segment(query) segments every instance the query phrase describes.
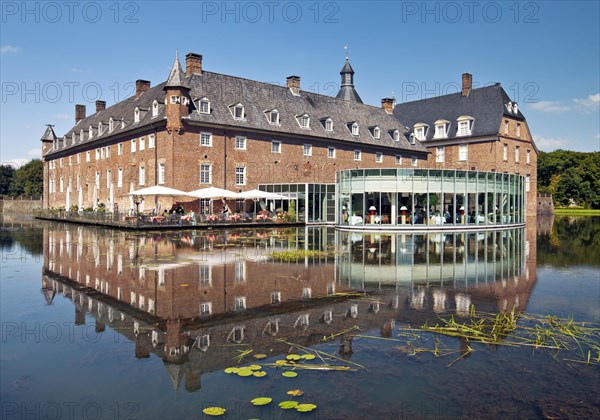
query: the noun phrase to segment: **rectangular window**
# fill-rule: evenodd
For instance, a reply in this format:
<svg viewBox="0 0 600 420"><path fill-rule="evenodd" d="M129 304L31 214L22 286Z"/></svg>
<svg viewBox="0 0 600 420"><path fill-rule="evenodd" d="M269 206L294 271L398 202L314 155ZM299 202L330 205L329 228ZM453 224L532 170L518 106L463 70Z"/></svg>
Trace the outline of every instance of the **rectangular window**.
<svg viewBox="0 0 600 420"><path fill-rule="evenodd" d="M80 153L78 153L76 158L77 164L80 164L81 160L80 157Z"/></svg>
<svg viewBox="0 0 600 420"><path fill-rule="evenodd" d="M212 313L212 303L210 302L204 302L200 304L200 316L210 316Z"/></svg>
<svg viewBox="0 0 600 420"><path fill-rule="evenodd" d="M271 293L271 303L273 304L277 304L281 302L281 292L277 291L275 291Z"/></svg>
<svg viewBox="0 0 600 420"><path fill-rule="evenodd" d="M118 168L118 174L117 183L117 187L121 188L123 185L123 170L122 168Z"/></svg>
<svg viewBox="0 0 600 420"><path fill-rule="evenodd" d="M521 135L521 124L519 123L517 123L516 128L516 137L520 137Z"/></svg>
<svg viewBox="0 0 600 420"><path fill-rule="evenodd" d="M446 138L446 124L439 124L435 126L435 138Z"/></svg>
<svg viewBox="0 0 600 420"><path fill-rule="evenodd" d="M360 161L361 159L361 151L359 150L354 150L354 160L356 161Z"/></svg>
<svg viewBox="0 0 600 420"><path fill-rule="evenodd" d="M415 129L415 136L418 140L422 141L425 140L425 129L424 127L420 127Z"/></svg>
<svg viewBox="0 0 600 420"><path fill-rule="evenodd" d="M139 149L140 151L145 150L145 137L140 137L139 142Z"/></svg>
<svg viewBox="0 0 600 420"><path fill-rule="evenodd" d="M61 177L59 181L59 192L61 192L62 194L64 187L64 181L62 177Z"/></svg>
<svg viewBox="0 0 600 420"><path fill-rule="evenodd" d="M123 143L119 143L118 146L118 155L122 155L123 153Z"/></svg>
<svg viewBox="0 0 600 420"><path fill-rule="evenodd" d="M148 137L148 148L151 149L155 147L155 136L154 134L150 134Z"/></svg>
<svg viewBox="0 0 600 420"><path fill-rule="evenodd" d="M106 187L109 188L112 182L112 169L111 171L110 169L106 171Z"/></svg>
<svg viewBox="0 0 600 420"><path fill-rule="evenodd" d="M163 184L166 183L166 168L165 163L159 163L158 178L158 182L159 184Z"/></svg>
<svg viewBox="0 0 600 420"><path fill-rule="evenodd" d="M529 174L527 174L525 180L526 193L527 192L529 192L531 187L531 178Z"/></svg>
<svg viewBox="0 0 600 420"><path fill-rule="evenodd" d="M205 114L209 114L210 112L210 102L207 100L201 100L200 103L200 108L199 112Z"/></svg>
<svg viewBox="0 0 600 420"><path fill-rule="evenodd" d="M531 163L531 152L532 151L528 150L526 152L526 163L529 164Z"/></svg>
<svg viewBox="0 0 600 420"><path fill-rule="evenodd" d="M95 160L99 160L100 158L100 151L99 149L95 149ZM62 163L61 166L62 168Z"/></svg>
<svg viewBox="0 0 600 420"><path fill-rule="evenodd" d="M418 161L416 157L412 157L411 160L411 164L414 168L415 166L416 168Z"/></svg>
<svg viewBox="0 0 600 420"><path fill-rule="evenodd" d="M246 137L237 136L235 140L235 148L239 150L246 150Z"/></svg>
<svg viewBox="0 0 600 420"><path fill-rule="evenodd" d="M468 158L468 145L466 144L463 144L459 145L459 160L462 161L466 161Z"/></svg>
<svg viewBox="0 0 600 420"><path fill-rule="evenodd" d="M72 166L72 156L69 156L68 158L68 162L69 166Z"/></svg>
<svg viewBox="0 0 600 420"><path fill-rule="evenodd" d="M333 131L333 121L331 119L327 119L325 123L325 130L330 132Z"/></svg>
<svg viewBox="0 0 600 420"><path fill-rule="evenodd" d="M131 153L137 152L136 151L137 141L136 139L132 139L131 142Z"/></svg>
<svg viewBox="0 0 600 420"><path fill-rule="evenodd" d="M200 167L200 184L211 184L212 182L212 165L210 164L201 164Z"/></svg>
<svg viewBox="0 0 600 420"><path fill-rule="evenodd" d="M200 145L203 146L212 147L212 134L210 133L201 133L200 136Z"/></svg>
<svg viewBox="0 0 600 420"><path fill-rule="evenodd" d="M509 122L510 121L506 120L504 122L504 134L507 135L509 134Z"/></svg>
<svg viewBox="0 0 600 420"><path fill-rule="evenodd" d="M304 144L303 147L303 155L306 156L311 156L312 154L312 145L308 144Z"/></svg>
<svg viewBox="0 0 600 420"><path fill-rule="evenodd" d="M336 154L336 149L333 147L328 147L328 158L335 158Z"/></svg>
<svg viewBox="0 0 600 420"><path fill-rule="evenodd" d="M244 107L239 105L234 107L234 119L239 120L244 119Z"/></svg>
<svg viewBox="0 0 600 420"><path fill-rule="evenodd" d="M111 146L106 146L106 158L110 158Z"/></svg>
<svg viewBox="0 0 600 420"><path fill-rule="evenodd" d="M445 160L445 151L444 147L437 147L436 152L436 163L443 163Z"/></svg>
<svg viewBox="0 0 600 420"><path fill-rule="evenodd" d="M77 183L76 186L78 192L81 187L81 175L77 175L77 179L76 180Z"/></svg>
<svg viewBox="0 0 600 420"><path fill-rule="evenodd" d="M246 297L236 297L235 300L235 311L239 311L247 309L246 308Z"/></svg>
<svg viewBox="0 0 600 420"><path fill-rule="evenodd" d="M272 153L281 153L281 142L279 141L272 141L271 145L272 145L271 149Z"/></svg>
<svg viewBox="0 0 600 420"><path fill-rule="evenodd" d="M145 168L144 166L140 166L139 169L139 185L145 185Z"/></svg>
<svg viewBox="0 0 600 420"><path fill-rule="evenodd" d="M206 215L210 213L210 211L211 199L200 199L200 213L204 215Z"/></svg>
<svg viewBox="0 0 600 420"><path fill-rule="evenodd" d="M234 281L238 283L240 282L244 282L246 279L246 272L245 261L243 260L237 260L235 263Z"/></svg>
<svg viewBox="0 0 600 420"><path fill-rule="evenodd" d="M470 121L460 121L459 124L459 131L458 135L461 136L466 136L471 134L470 125Z"/></svg>
<svg viewBox="0 0 600 420"><path fill-rule="evenodd" d="M96 189L100 190L100 172L96 172L95 175L95 183Z"/></svg>
<svg viewBox="0 0 600 420"><path fill-rule="evenodd" d="M237 166L235 169L235 184L238 185L245 185L246 183L246 167L244 166Z"/></svg>
<svg viewBox="0 0 600 420"><path fill-rule="evenodd" d="M270 114L270 123L275 125L278 124L279 124L279 113L276 111L271 111Z"/></svg>
<svg viewBox="0 0 600 420"><path fill-rule="evenodd" d="M509 145L505 144L503 146L503 159L504 161L508 160L508 146Z"/></svg>
<svg viewBox="0 0 600 420"><path fill-rule="evenodd" d="M402 156L400 155L396 155L395 157L395 161L396 165L401 165L402 163Z"/></svg>
<svg viewBox="0 0 600 420"><path fill-rule="evenodd" d="M382 163L383 161L383 154L380 152L376 152L375 159L376 163Z"/></svg>
<svg viewBox="0 0 600 420"><path fill-rule="evenodd" d="M100 149L100 158L103 159L106 157L105 152L105 148L103 147L101 148Z"/></svg>
<svg viewBox="0 0 600 420"><path fill-rule="evenodd" d="M202 264L203 265L199 265L199 273L200 287L207 288L207 287L211 287L212 283L212 273L211 266Z"/></svg>
<svg viewBox="0 0 600 420"><path fill-rule="evenodd" d="M517 164L520 160L520 148L521 147L517 146L515 148L515 162L517 162Z"/></svg>

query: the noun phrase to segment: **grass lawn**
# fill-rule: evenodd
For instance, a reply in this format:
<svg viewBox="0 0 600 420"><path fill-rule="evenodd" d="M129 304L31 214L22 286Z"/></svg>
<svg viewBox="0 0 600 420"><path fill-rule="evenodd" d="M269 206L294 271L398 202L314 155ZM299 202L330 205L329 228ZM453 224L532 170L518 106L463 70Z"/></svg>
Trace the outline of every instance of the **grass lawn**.
<svg viewBox="0 0 600 420"><path fill-rule="evenodd" d="M572 208L555 208L554 211L556 215L582 216L600 216L600 209L594 209Z"/></svg>

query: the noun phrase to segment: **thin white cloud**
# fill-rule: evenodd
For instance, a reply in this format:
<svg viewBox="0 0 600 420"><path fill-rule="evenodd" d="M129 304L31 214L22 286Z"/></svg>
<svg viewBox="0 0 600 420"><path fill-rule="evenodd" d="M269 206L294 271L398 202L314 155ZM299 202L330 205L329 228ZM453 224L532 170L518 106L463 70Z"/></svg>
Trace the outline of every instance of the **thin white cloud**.
<svg viewBox="0 0 600 420"><path fill-rule="evenodd" d="M1 165L8 166L12 166L15 170L19 168L25 164L31 161L31 159L19 158L8 161L4 161L0 163Z"/></svg>
<svg viewBox="0 0 600 420"><path fill-rule="evenodd" d="M31 156L37 158L41 157L42 152L41 149L37 148L33 148L35 149L31 149L27 152L28 156Z"/></svg>
<svg viewBox="0 0 600 420"><path fill-rule="evenodd" d="M559 139L549 138L542 136L538 136L534 135L534 140L538 148L548 150L560 149L566 147L570 143L570 139Z"/></svg>
<svg viewBox="0 0 600 420"><path fill-rule="evenodd" d="M4 45L0 46L0 53L3 54L16 53L20 51L20 48L12 45Z"/></svg>
<svg viewBox="0 0 600 420"><path fill-rule="evenodd" d="M66 113L63 113L59 114L54 114L54 118L61 120L67 120L71 119L71 115Z"/></svg>
<svg viewBox="0 0 600 420"><path fill-rule="evenodd" d="M600 107L600 92L595 94L591 94L587 97L582 99L577 99L577 98L573 100L580 108L589 111L597 111Z"/></svg>
<svg viewBox="0 0 600 420"><path fill-rule="evenodd" d="M557 101L540 101L536 103L527 104L531 109L542 112L561 112L570 110L570 106L564 105Z"/></svg>

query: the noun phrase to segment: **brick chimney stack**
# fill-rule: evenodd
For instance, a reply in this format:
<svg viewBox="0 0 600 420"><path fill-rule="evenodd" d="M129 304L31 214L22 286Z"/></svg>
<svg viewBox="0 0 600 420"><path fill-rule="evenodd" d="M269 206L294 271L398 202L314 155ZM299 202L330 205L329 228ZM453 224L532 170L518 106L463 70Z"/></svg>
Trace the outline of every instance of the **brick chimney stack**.
<svg viewBox="0 0 600 420"><path fill-rule="evenodd" d="M462 96L469 96L470 92L472 89L472 75L468 73L463 73L462 76Z"/></svg>
<svg viewBox="0 0 600 420"><path fill-rule="evenodd" d="M193 53L188 53L186 56L186 69L185 76L188 77L194 74L202 74L202 55Z"/></svg>
<svg viewBox="0 0 600 420"><path fill-rule="evenodd" d="M381 107L387 112L385 113L391 114L393 113L394 103L395 102L394 99L390 98L384 98L382 99L381 100Z"/></svg>
<svg viewBox="0 0 600 420"><path fill-rule="evenodd" d="M298 76L293 75L288 77L287 76L286 81L287 87L291 90L294 95L299 95L300 91L300 77Z"/></svg>
<svg viewBox="0 0 600 420"><path fill-rule="evenodd" d="M144 92L150 89L150 81L139 79L137 80L136 81L136 98L140 98L138 97Z"/></svg>
<svg viewBox="0 0 600 420"><path fill-rule="evenodd" d="M106 101L98 100L96 102L96 113L100 112L106 109Z"/></svg>
<svg viewBox="0 0 600 420"><path fill-rule="evenodd" d="M77 124L82 120L86 118L86 105L76 104L75 107L75 124Z"/></svg>

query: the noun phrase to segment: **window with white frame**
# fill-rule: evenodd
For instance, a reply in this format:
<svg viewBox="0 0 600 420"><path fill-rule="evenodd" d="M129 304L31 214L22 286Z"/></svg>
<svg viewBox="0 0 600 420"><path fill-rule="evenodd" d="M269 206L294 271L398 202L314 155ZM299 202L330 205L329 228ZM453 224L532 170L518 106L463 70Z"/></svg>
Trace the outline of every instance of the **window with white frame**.
<svg viewBox="0 0 600 420"><path fill-rule="evenodd" d="M210 102L207 97L200 99L199 108L199 113L206 114L210 114L211 109Z"/></svg>
<svg viewBox="0 0 600 420"><path fill-rule="evenodd" d="M136 139L132 139L131 142L131 153L132 153L136 152L137 146L137 141Z"/></svg>
<svg viewBox="0 0 600 420"><path fill-rule="evenodd" d="M117 146L118 151L118 155L122 155L123 153L123 143L119 143Z"/></svg>
<svg viewBox="0 0 600 420"><path fill-rule="evenodd" d="M240 297L236 297L234 302L235 310L236 311L241 311L246 309L246 297L244 296Z"/></svg>
<svg viewBox="0 0 600 420"><path fill-rule="evenodd" d="M359 127L358 123L354 122L356 123L352 123L351 127L351 131L352 135L357 136L359 135Z"/></svg>
<svg viewBox="0 0 600 420"><path fill-rule="evenodd" d="M109 168L106 172L106 187L109 189L112 182L112 170L110 169Z"/></svg>
<svg viewBox="0 0 600 420"><path fill-rule="evenodd" d="M310 144L304 144L303 147L303 155L306 156L312 156L312 145Z"/></svg>
<svg viewBox="0 0 600 420"><path fill-rule="evenodd" d="M428 126L426 124L420 123L419 124L415 124L414 129L414 136L417 140L422 141L426 140L427 130Z"/></svg>
<svg viewBox="0 0 600 420"><path fill-rule="evenodd" d="M309 114L304 114L299 117L298 118L298 122L301 128L305 129L309 129L310 127L310 117L307 115Z"/></svg>
<svg viewBox="0 0 600 420"><path fill-rule="evenodd" d="M100 160L100 149L95 149L95 160ZM62 168L62 158L61 161L61 165L60 165Z"/></svg>
<svg viewBox="0 0 600 420"><path fill-rule="evenodd" d="M80 131L80 138L79 136L80 141L78 142L82 142L84 138L84 132L83 127Z"/></svg>
<svg viewBox="0 0 600 420"><path fill-rule="evenodd" d="M238 136L236 136L235 141L235 148L239 150L246 150L246 137Z"/></svg>
<svg viewBox="0 0 600 420"><path fill-rule="evenodd" d="M328 158L335 158L336 156L336 151L335 147L328 147Z"/></svg>
<svg viewBox="0 0 600 420"><path fill-rule="evenodd" d="M508 160L508 144L504 143L506 144L503 144L503 159L504 161Z"/></svg>
<svg viewBox="0 0 600 420"><path fill-rule="evenodd" d="M238 283L246 281L246 269L245 260L236 260L235 264L234 279L235 282Z"/></svg>
<svg viewBox="0 0 600 420"><path fill-rule="evenodd" d="M397 142L400 141L400 134L399 130L394 130L392 134L392 136L393 140Z"/></svg>
<svg viewBox="0 0 600 420"><path fill-rule="evenodd" d="M515 146L515 162L519 163L520 159L520 146Z"/></svg>
<svg viewBox="0 0 600 420"><path fill-rule="evenodd" d="M507 135L509 134L509 122L510 121L506 120L504 122L504 134Z"/></svg>
<svg viewBox="0 0 600 420"><path fill-rule="evenodd" d="M528 149L526 152L526 163L529 164L531 163L531 150Z"/></svg>
<svg viewBox="0 0 600 420"><path fill-rule="evenodd" d="M144 166L140 166L139 169L139 185L145 185L146 175L145 168Z"/></svg>
<svg viewBox="0 0 600 420"><path fill-rule="evenodd" d="M395 161L396 165L401 165L402 163L402 156L400 155L395 155Z"/></svg>
<svg viewBox="0 0 600 420"><path fill-rule="evenodd" d="M438 139L441 138L447 138L448 129L449 125L449 122L444 120L439 120L435 122L435 129L434 138Z"/></svg>
<svg viewBox="0 0 600 420"><path fill-rule="evenodd" d="M443 163L445 160L445 148L443 147L437 147L436 150L436 163Z"/></svg>
<svg viewBox="0 0 600 420"><path fill-rule="evenodd" d="M63 166L63 158L60 158L59 161L59 165L61 169Z"/></svg>
<svg viewBox="0 0 600 420"><path fill-rule="evenodd" d="M273 125L277 125L280 123L279 120L279 112L275 109L268 112L267 115L269 123Z"/></svg>
<svg viewBox="0 0 600 420"><path fill-rule="evenodd" d="M377 127L374 127L372 132L373 134L374 139L380 139L381 135L381 131L379 127L375 126Z"/></svg>
<svg viewBox="0 0 600 420"><path fill-rule="evenodd" d="M81 187L81 175L77 175L76 182L76 190L79 191Z"/></svg>
<svg viewBox="0 0 600 420"><path fill-rule="evenodd" d="M199 277L200 287L203 288L211 287L212 283L212 269L210 265L201 264L200 266L199 264Z"/></svg>
<svg viewBox="0 0 600 420"><path fill-rule="evenodd" d="M161 184L165 184L166 182L166 167L165 163L159 163L158 174L158 183Z"/></svg>
<svg viewBox="0 0 600 420"><path fill-rule="evenodd" d="M383 154L380 152L376 152L375 157L375 162L378 163L382 163L383 161Z"/></svg>
<svg viewBox="0 0 600 420"><path fill-rule="evenodd" d="M468 145L466 144L460 144L459 147L459 161L466 161L468 158Z"/></svg>
<svg viewBox="0 0 600 420"><path fill-rule="evenodd" d="M140 113L139 108L136 107L134 113L134 123L139 123L140 119Z"/></svg>
<svg viewBox="0 0 600 420"><path fill-rule="evenodd" d="M200 145L203 146L212 147L212 135L213 134L204 132L200 134Z"/></svg>
<svg viewBox="0 0 600 420"><path fill-rule="evenodd" d="M90 125L88 131L88 139L92 139L93 137L93 127L94 126Z"/></svg>
<svg viewBox="0 0 600 420"><path fill-rule="evenodd" d="M473 120L473 118L468 116L462 116L457 119L458 125L458 129L457 136L468 136L472 134Z"/></svg>
<svg viewBox="0 0 600 420"><path fill-rule="evenodd" d="M203 302L201 303L200 304L200 316L210 316L212 313L212 303L210 302Z"/></svg>
<svg viewBox="0 0 600 420"><path fill-rule="evenodd" d="M244 166L236 166L235 171L235 184L238 185L245 185L246 183L246 167Z"/></svg>
<svg viewBox="0 0 600 420"><path fill-rule="evenodd" d="M361 159L361 151L359 150L354 150L354 160L356 161L360 161Z"/></svg>
<svg viewBox="0 0 600 420"><path fill-rule="evenodd" d="M62 194L64 187L64 181L63 177L60 177L59 182L59 192L61 192Z"/></svg>
<svg viewBox="0 0 600 420"><path fill-rule="evenodd" d="M231 108L232 116L233 114L234 119L239 120L241 120L245 118L245 114L243 105L241 104L237 104Z"/></svg>
<svg viewBox="0 0 600 420"><path fill-rule="evenodd" d="M521 125L522 124L518 123L516 125L516 137L520 137L521 135Z"/></svg>
<svg viewBox="0 0 600 420"><path fill-rule="evenodd" d="M105 147L101 147L100 150L100 157L101 159L105 159L106 155L106 151Z"/></svg>
<svg viewBox="0 0 600 420"><path fill-rule="evenodd" d="M109 133L113 131L114 129L114 120L112 116L109 120L109 129L108 127Z"/></svg>
<svg viewBox="0 0 600 420"><path fill-rule="evenodd" d="M526 192L529 192L531 187L531 178L530 174L527 174L525 178L525 188Z"/></svg>
<svg viewBox="0 0 600 420"><path fill-rule="evenodd" d="M110 154L111 150L111 146L106 146L106 158L110 158L111 156Z"/></svg>
<svg viewBox="0 0 600 420"><path fill-rule="evenodd" d="M418 159L416 157L412 157L411 160L411 165L414 167L416 167L418 163Z"/></svg>
<svg viewBox="0 0 600 420"><path fill-rule="evenodd" d="M200 184L211 184L212 182L212 165L208 163L202 163L200 166Z"/></svg>
<svg viewBox="0 0 600 420"><path fill-rule="evenodd" d="M140 137L139 142L139 149L140 151L145 150L145 137Z"/></svg>
<svg viewBox="0 0 600 420"><path fill-rule="evenodd" d="M95 174L95 185L96 189L100 190L100 173L98 170Z"/></svg>
<svg viewBox="0 0 600 420"><path fill-rule="evenodd" d="M271 142L271 149L272 153L281 153L281 141L275 141L275 140Z"/></svg>
<svg viewBox="0 0 600 420"><path fill-rule="evenodd" d="M211 201L211 199L200 199L200 213L204 215L206 215L210 213Z"/></svg>
<svg viewBox="0 0 600 420"><path fill-rule="evenodd" d="M123 170L122 168L118 168L117 179L117 187L121 188L123 185Z"/></svg>
<svg viewBox="0 0 600 420"><path fill-rule="evenodd" d="M152 104L152 117L156 117L158 114L158 104L157 100L154 100Z"/></svg>
<svg viewBox="0 0 600 420"><path fill-rule="evenodd" d="M90 151L86 151L86 162L90 162L91 158L91 153Z"/></svg>
<svg viewBox="0 0 600 420"><path fill-rule="evenodd" d="M101 122L99 122L98 127L98 134L99 136L103 134L103 123Z"/></svg>
<svg viewBox="0 0 600 420"><path fill-rule="evenodd" d="M325 121L325 130L330 132L333 131L333 120L331 118L327 118Z"/></svg>
<svg viewBox="0 0 600 420"><path fill-rule="evenodd" d="M150 134L148 137L148 148L151 149L155 147L155 134Z"/></svg>

